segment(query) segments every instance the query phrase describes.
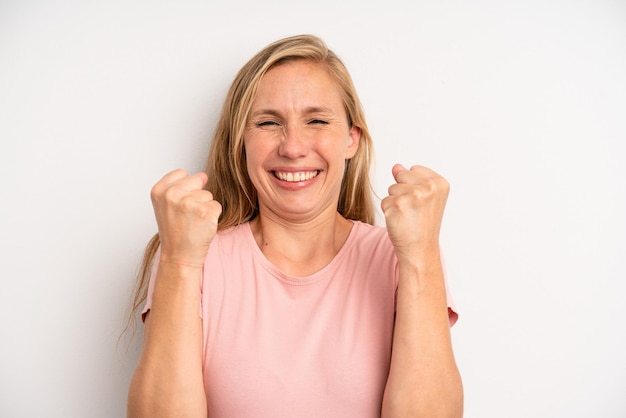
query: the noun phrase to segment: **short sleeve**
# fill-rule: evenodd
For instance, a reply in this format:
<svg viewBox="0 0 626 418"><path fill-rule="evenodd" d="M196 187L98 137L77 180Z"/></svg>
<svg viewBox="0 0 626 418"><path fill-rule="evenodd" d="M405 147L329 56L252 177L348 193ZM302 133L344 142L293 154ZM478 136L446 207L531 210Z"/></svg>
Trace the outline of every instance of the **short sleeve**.
<svg viewBox="0 0 626 418"><path fill-rule="evenodd" d="M156 279L159 263L161 251L161 247L158 247L151 262L150 271L150 276L148 285L147 294L144 307L141 313L142 321L145 321L146 314L149 312L152 306L152 301ZM199 302L199 315L202 319L202 296ZM201 287L201 294L202 292L202 287L204 279L204 266L200 285Z"/></svg>
<svg viewBox="0 0 626 418"><path fill-rule="evenodd" d="M453 298L452 293L448 284L446 266L445 260L442 251L441 257L442 269L443 267L444 284L446 292L446 296L448 312L449 323L451 328L457 321L458 319L458 312ZM397 307L397 296L399 275L399 271L398 266L396 260L395 271L395 299L394 303Z"/></svg>
<svg viewBox="0 0 626 418"><path fill-rule="evenodd" d="M160 254L161 250L160 245L152 258L151 262L150 271L150 276L148 286L147 295L144 307L141 313L142 322L146 320L145 319L146 315L151 308L153 292L154 292L154 285L157 272L158 268L158 262L160 258Z"/></svg>
<svg viewBox="0 0 626 418"><path fill-rule="evenodd" d="M443 271L444 281L446 292L447 303L448 309L448 314L450 326L451 328L457 321L459 316L450 288L448 284L446 266L445 260L442 251L441 259Z"/></svg>

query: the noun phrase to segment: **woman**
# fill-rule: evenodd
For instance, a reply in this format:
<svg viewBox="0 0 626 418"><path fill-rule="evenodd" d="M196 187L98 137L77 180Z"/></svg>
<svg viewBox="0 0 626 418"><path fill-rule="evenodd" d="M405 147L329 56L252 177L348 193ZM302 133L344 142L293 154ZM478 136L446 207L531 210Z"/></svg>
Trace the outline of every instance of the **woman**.
<svg viewBox="0 0 626 418"><path fill-rule="evenodd" d="M159 231L147 248L135 308L147 299L143 312L145 324L143 349L129 389L128 415L132 417L186 416L237 417L356 417L398 416L457 417L462 415L462 384L452 351L449 329L457 315L449 308L439 247L439 231L449 188L446 180L427 168L393 166L394 183L382 203L387 228L375 226L369 171L372 145L360 103L346 68L317 36L296 36L276 41L258 53L238 73L228 93L210 151L206 171L191 175L182 170L171 171L154 186L151 194Z"/></svg>

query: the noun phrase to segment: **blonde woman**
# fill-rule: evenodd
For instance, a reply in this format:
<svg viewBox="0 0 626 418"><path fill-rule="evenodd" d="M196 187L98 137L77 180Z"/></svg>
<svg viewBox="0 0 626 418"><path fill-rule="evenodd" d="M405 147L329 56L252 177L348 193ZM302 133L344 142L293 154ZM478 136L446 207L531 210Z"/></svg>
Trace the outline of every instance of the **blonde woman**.
<svg viewBox="0 0 626 418"><path fill-rule="evenodd" d="M277 40L258 53L239 71L227 95L204 172L190 174L180 168L167 174L153 187L151 195L159 232L148 245L134 305L146 322L141 356L129 388L128 417L415 417L462 417L462 384L452 350L450 328L457 318L449 302L439 247L439 231L449 188L445 179L424 166L393 166L394 183L381 204L387 227L373 225L375 216L369 173L372 143L361 106L348 71L339 59L318 37L303 35Z"/></svg>

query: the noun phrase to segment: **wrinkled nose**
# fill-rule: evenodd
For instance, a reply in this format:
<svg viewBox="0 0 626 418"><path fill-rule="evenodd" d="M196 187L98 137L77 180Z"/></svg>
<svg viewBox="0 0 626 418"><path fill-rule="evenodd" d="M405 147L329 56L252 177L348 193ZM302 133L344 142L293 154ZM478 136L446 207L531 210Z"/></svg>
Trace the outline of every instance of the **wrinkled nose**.
<svg viewBox="0 0 626 418"><path fill-rule="evenodd" d="M306 155L307 151L306 141L304 137L304 133L299 129L293 126L285 126L283 130L283 137L282 137L279 149L279 155L291 159L295 159L303 157Z"/></svg>

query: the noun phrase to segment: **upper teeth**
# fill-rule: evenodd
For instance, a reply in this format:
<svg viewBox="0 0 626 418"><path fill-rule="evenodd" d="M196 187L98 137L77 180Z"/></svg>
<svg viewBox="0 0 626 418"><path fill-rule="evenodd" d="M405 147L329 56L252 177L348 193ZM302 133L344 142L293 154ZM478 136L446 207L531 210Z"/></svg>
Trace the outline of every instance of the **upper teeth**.
<svg viewBox="0 0 626 418"><path fill-rule="evenodd" d="M275 172L276 177L284 181L293 182L298 182L312 179L314 177L318 174L318 171L310 171L306 172Z"/></svg>

